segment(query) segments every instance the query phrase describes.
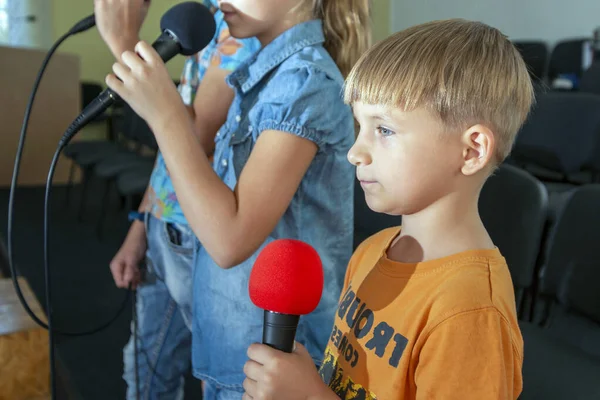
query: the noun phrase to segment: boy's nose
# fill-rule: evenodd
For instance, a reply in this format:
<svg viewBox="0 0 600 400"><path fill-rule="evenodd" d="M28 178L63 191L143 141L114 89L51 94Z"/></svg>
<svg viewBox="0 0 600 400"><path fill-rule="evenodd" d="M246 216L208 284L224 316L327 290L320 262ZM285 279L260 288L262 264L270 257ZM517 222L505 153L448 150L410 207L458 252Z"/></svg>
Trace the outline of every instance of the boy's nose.
<svg viewBox="0 0 600 400"><path fill-rule="evenodd" d="M365 145L364 140L361 140L360 135L359 137L349 151L347 155L349 162L355 166L361 166L368 165L372 162L372 158L368 150L368 146Z"/></svg>

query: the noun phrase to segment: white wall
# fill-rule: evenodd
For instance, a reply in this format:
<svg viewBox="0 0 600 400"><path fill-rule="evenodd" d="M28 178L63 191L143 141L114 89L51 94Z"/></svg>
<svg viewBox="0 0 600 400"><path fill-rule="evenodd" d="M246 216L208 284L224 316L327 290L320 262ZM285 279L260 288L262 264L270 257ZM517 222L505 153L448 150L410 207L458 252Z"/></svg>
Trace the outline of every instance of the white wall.
<svg viewBox="0 0 600 400"><path fill-rule="evenodd" d="M462 18L484 22L501 30L513 40L524 39L541 39L552 45L559 40L571 37L591 37L595 28L600 27L600 0L412 0L392 0L391 27L393 32L421 23L437 19L456 18Z"/></svg>

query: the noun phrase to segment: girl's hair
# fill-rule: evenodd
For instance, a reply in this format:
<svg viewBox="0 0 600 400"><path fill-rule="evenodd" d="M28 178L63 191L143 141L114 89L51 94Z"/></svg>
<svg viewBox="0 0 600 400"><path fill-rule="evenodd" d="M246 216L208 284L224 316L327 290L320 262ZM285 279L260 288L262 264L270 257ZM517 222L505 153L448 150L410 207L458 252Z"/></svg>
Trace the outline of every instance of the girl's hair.
<svg viewBox="0 0 600 400"><path fill-rule="evenodd" d="M336 63L345 78L348 75L353 66L362 54L367 50L371 43L371 29L370 0L309 0L312 4L312 11L314 17L322 20L325 39L324 46Z"/></svg>

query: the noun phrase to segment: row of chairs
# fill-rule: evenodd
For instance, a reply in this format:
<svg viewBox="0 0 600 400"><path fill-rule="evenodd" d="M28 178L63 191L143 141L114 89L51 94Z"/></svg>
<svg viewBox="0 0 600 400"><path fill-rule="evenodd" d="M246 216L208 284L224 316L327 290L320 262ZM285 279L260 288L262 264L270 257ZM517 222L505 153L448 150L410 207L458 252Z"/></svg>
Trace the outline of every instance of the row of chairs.
<svg viewBox="0 0 600 400"><path fill-rule="evenodd" d="M524 170L504 163L484 185L479 202L480 215L493 240L507 260L513 281L520 322L525 342L524 389L521 399L583 399L600 398L600 384L595 380L600 374L600 285L600 266L596 252L600 237L596 230L600 223L600 185L584 185L571 190L556 207L554 220L549 219L551 212L548 191L543 183ZM381 229L400 224L401 218L373 213L366 204L362 190L358 184L355 189L355 244Z"/></svg>
<svg viewBox="0 0 600 400"><path fill-rule="evenodd" d="M153 167L158 147L153 134L144 120L140 117L125 103L120 103L111 109L110 114L104 115L93 123L107 123L108 129L107 138L99 140L85 140L75 141L67 146L64 151L65 156L72 161L67 191L67 206L69 202L75 169L79 168L82 173L82 184L81 199L78 216L81 221L85 213L90 180L95 179L101 179L104 183L104 192L102 196L101 211L97 226L97 236L101 238L111 190L114 186L122 201L124 207L128 203L128 208L133 208L134 198L144 193ZM82 109L102 91L101 85L87 82L82 84Z"/></svg>
<svg viewBox="0 0 600 400"><path fill-rule="evenodd" d="M581 78L586 66L584 62L586 50L593 40L590 38L571 38L560 41L550 50L548 44L543 41L512 41L520 51L525 61L529 68L532 79L536 82L552 82L561 75L566 74L572 74L578 82Z"/></svg>
<svg viewBox="0 0 600 400"><path fill-rule="evenodd" d="M549 92L539 94L530 115L518 135L510 157L510 162L526 169L543 181L571 185L577 185L600 182L600 94L569 92Z"/></svg>

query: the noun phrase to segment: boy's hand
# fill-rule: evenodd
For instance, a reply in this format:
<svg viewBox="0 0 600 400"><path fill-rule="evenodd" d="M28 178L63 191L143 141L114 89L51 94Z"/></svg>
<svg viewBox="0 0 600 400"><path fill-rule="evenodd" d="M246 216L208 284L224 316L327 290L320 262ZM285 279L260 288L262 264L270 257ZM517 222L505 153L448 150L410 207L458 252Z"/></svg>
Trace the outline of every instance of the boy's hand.
<svg viewBox="0 0 600 400"><path fill-rule="evenodd" d="M254 344L250 346L247 353L250 360L244 365L244 371L246 378L243 383L244 391L243 400L265 400L284 399L288 400L327 399L337 399L321 379L310 355L303 345L296 341L294 352L290 354L282 352L262 344Z"/></svg>
<svg viewBox="0 0 600 400"><path fill-rule="evenodd" d="M121 57L122 62L118 62L113 65L113 74L109 74L106 78L106 84L120 96L142 118L147 122L155 134L160 134L170 122L190 121L188 112L160 56L148 43L141 41L135 47L135 52L125 51Z"/></svg>
<svg viewBox="0 0 600 400"><path fill-rule="evenodd" d="M139 40L139 33L144 20L148 12L150 4L150 0L94 0L94 11L96 19L96 24L100 34L103 39L107 44L117 59L126 50L131 50Z"/></svg>
<svg viewBox="0 0 600 400"><path fill-rule="evenodd" d="M140 274L139 263L143 260L147 247L146 235L144 225L136 221L132 226L124 242L119 250L110 263L110 269L114 280L117 287L122 288L126 288L131 284L134 289L140 281Z"/></svg>

